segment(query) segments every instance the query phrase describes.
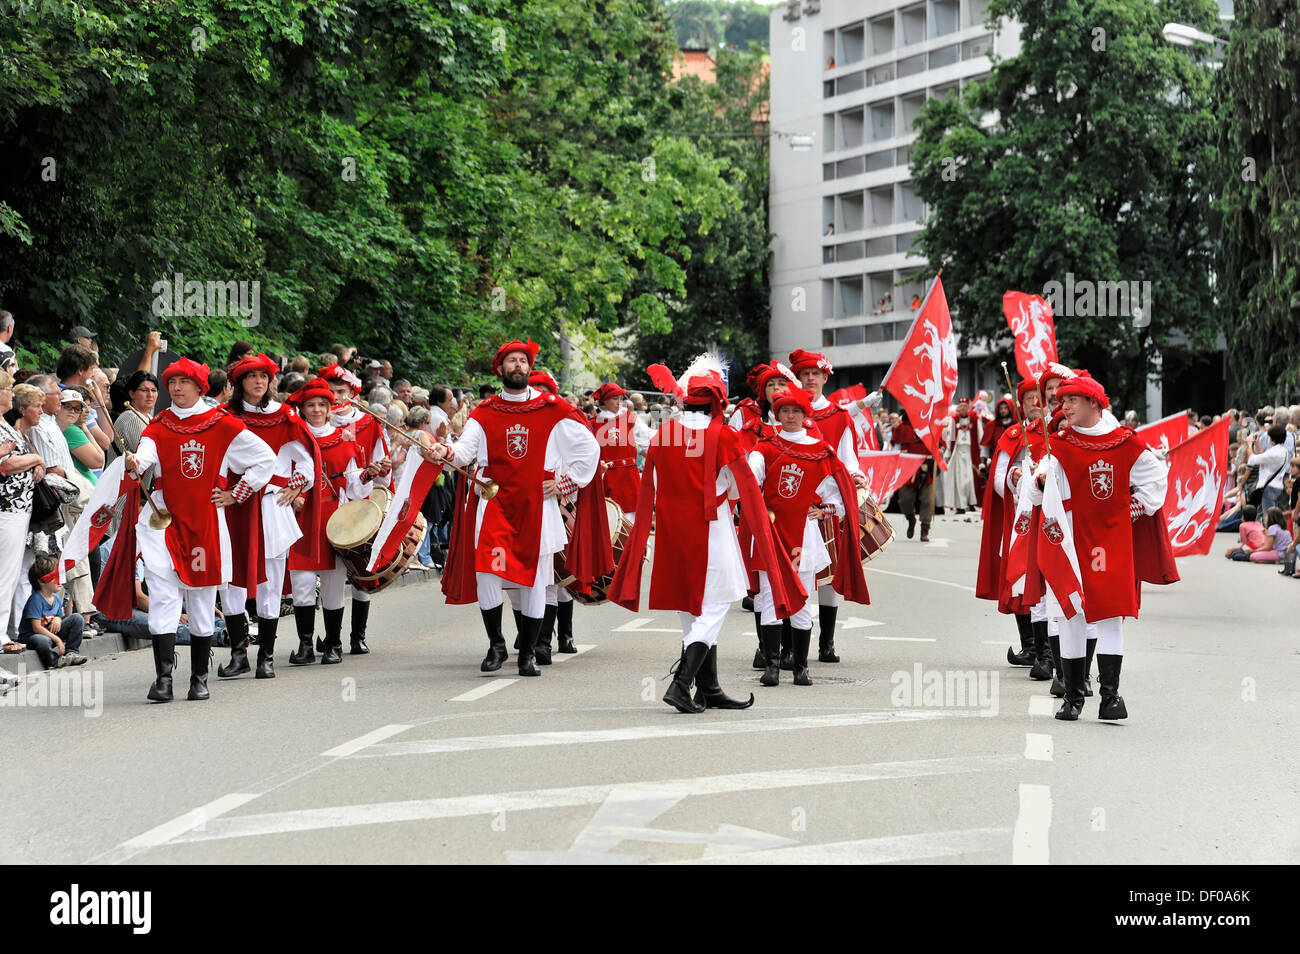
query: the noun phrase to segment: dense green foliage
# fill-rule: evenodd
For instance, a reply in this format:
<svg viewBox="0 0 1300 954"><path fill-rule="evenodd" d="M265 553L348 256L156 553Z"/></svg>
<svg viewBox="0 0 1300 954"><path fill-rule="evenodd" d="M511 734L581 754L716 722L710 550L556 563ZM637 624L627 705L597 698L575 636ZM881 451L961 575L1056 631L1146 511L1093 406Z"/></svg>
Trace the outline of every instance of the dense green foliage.
<svg viewBox="0 0 1300 954"><path fill-rule="evenodd" d="M321 351L336 339L393 357L400 371L464 382L482 373L500 339L530 335L543 343L543 362L558 367L561 337L580 329L587 343L610 344L616 331L695 337L691 287L708 286L709 263L748 239L714 234L751 224L755 185L732 166L733 154L690 134L700 92L677 92L671 83L672 27L659 0L477 0L472 4L442 0L87 0L83 2L0 0L0 300L18 318L22 363L46 366L70 325L96 326L108 364L139 345L148 329L160 326L174 349L218 360L236 337L279 351ZM154 282L185 280L260 283L260 319L253 328L237 316L153 316Z"/></svg>
<svg viewBox="0 0 1300 954"><path fill-rule="evenodd" d="M1000 300L1007 289L1041 293L1047 282L1129 282L1152 282L1152 308L1148 327L1128 316L1056 316L1057 338L1063 361L1092 370L1122 407L1145 408L1145 381L1163 350L1167 374L1179 356L1211 351L1225 319L1213 296L1212 199L1215 193L1215 121L1210 102L1211 73L1200 63L1208 53L1170 45L1160 36L1163 23L1174 20L1213 30L1216 6L1208 0L1169 0L1160 4L1088 0L993 0L989 15L1015 18L1021 25L1021 55L996 64L988 80L967 89L964 99L930 100L922 115L912 169L919 193L931 210L920 244L935 269L942 264L949 302L960 315L964 346L988 344L996 361L1010 357L1010 339ZM980 120L996 110L996 120L986 126ZM1187 344L1186 350L1169 349L1174 340Z"/></svg>
<svg viewBox="0 0 1300 954"><path fill-rule="evenodd" d="M1221 130L1219 146L1223 161L1221 258L1222 298L1227 316L1228 361L1235 400L1248 407L1291 398L1300 390L1300 124L1296 105L1300 100L1300 4L1294 0L1237 0L1227 57L1219 79Z"/></svg>
<svg viewBox="0 0 1300 954"><path fill-rule="evenodd" d="M714 50L725 45L740 51L747 51L752 44L766 47L769 41L769 25L772 7L754 2L719 0L669 0L668 11L675 29L677 42L683 48L706 48Z"/></svg>

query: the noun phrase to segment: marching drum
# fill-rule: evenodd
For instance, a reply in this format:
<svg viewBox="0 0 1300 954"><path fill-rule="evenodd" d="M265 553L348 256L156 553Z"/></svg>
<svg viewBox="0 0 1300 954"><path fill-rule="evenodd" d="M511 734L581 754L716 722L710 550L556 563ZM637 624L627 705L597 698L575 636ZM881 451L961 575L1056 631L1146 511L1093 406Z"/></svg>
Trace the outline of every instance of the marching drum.
<svg viewBox="0 0 1300 954"><path fill-rule="evenodd" d="M348 502L340 506L327 522L326 535L329 542L344 564L349 582L357 588L368 593L379 592L401 575L418 550L424 536L426 521L422 514L417 514L416 521L407 534L398 553L388 565L371 575L366 568L371 558L374 539L379 530L392 495L384 488L376 488L370 497Z"/></svg>
<svg viewBox="0 0 1300 954"><path fill-rule="evenodd" d="M838 564L838 553L837 536L845 530L838 517L824 517L817 522L831 562L817 574L815 581L817 588L832 583Z"/></svg>
<svg viewBox="0 0 1300 954"><path fill-rule="evenodd" d="M633 528L632 522L627 519L621 507L612 498L606 498L605 502L613 555L614 567L616 571ZM579 593L566 584L566 588L570 589L575 600L586 605L596 605L608 601L608 590L613 580L613 572L607 575L599 577L592 582L589 593ZM570 577L570 583L575 582Z"/></svg>
<svg viewBox="0 0 1300 954"><path fill-rule="evenodd" d="M895 531L883 512L865 488L859 488L857 492L861 535L860 540L860 555L864 564L880 554L894 539Z"/></svg>

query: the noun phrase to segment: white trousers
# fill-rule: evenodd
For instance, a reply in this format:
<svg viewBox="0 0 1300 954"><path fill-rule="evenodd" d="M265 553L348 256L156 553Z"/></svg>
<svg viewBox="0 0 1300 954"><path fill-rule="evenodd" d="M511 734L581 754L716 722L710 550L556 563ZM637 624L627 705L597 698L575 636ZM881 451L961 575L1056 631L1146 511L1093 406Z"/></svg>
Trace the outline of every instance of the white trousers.
<svg viewBox="0 0 1300 954"><path fill-rule="evenodd" d="M831 584L827 584L817 588L816 595L819 606L826 607L838 607L841 602L841 597Z"/></svg>
<svg viewBox="0 0 1300 954"><path fill-rule="evenodd" d="M800 573L799 578L805 590L809 594L802 607L790 617L792 628L799 630L812 628L811 609L816 592L814 582L815 572ZM780 621L776 615L770 583L766 571L759 571L760 590L755 600L755 607L760 613L761 624L765 626L773 625Z"/></svg>
<svg viewBox="0 0 1300 954"><path fill-rule="evenodd" d="M679 620L683 633L683 645L688 646L693 643L701 643L710 647L716 645L721 628L731 607L729 602L703 603L699 617L685 612L679 612Z"/></svg>
<svg viewBox="0 0 1300 954"><path fill-rule="evenodd" d="M146 567L145 574L149 600L148 622L150 634L159 635L176 633L183 607L188 614L188 627L192 635L201 637L210 636L214 633L215 603L218 586L185 587L173 570L163 574L155 574Z"/></svg>
<svg viewBox="0 0 1300 954"><path fill-rule="evenodd" d="M551 606L560 603L573 601L573 595L567 589L556 584L547 585L546 592L546 605Z"/></svg>
<svg viewBox="0 0 1300 954"><path fill-rule="evenodd" d="M478 600L481 609L489 610L501 605L504 601L504 591L511 590L511 601L514 608L518 609L528 618L539 619L544 616L547 599L548 582L543 578L550 576L539 568L534 585L528 588L505 580L493 574L480 572L476 573Z"/></svg>
<svg viewBox="0 0 1300 954"><path fill-rule="evenodd" d="M1085 658L1086 654L1086 639L1097 638L1096 653L1108 655L1123 655L1122 617L1114 617L1100 620L1095 623L1087 623L1081 613L1068 620L1059 618L1061 655L1063 659Z"/></svg>
<svg viewBox="0 0 1300 954"><path fill-rule="evenodd" d="M27 535L31 517L31 510L17 512L0 512L0 594L4 595L0 602L0 635L8 634L11 621L15 623L12 632L17 633L18 625L13 609L14 597L19 588L19 579L22 574ZM23 610L20 605L16 612L20 614Z"/></svg>
<svg viewBox="0 0 1300 954"><path fill-rule="evenodd" d="M323 609L335 610L343 608L345 590L347 586L346 572L342 560L338 558L333 569L319 572L321 601ZM314 606L317 572L309 570L291 570L290 575L293 598L294 606ZM355 602L366 602L370 600L370 594L353 587L351 596Z"/></svg>
<svg viewBox="0 0 1300 954"><path fill-rule="evenodd" d="M267 580L257 586L256 597L257 614L260 618L271 619L279 617L287 563L287 555L277 558L267 558L265 564ZM226 613L242 614L247 598L247 588L227 583L221 590L222 607Z"/></svg>

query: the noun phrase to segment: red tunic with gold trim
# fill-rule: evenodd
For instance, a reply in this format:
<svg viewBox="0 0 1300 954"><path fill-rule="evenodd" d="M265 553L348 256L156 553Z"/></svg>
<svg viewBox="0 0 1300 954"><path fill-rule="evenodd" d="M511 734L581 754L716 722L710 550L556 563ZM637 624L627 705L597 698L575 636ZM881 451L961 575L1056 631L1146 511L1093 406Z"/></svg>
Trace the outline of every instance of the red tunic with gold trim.
<svg viewBox="0 0 1300 954"><path fill-rule="evenodd" d="M623 412L612 418L603 420L598 419L591 422L593 431L600 446L600 457L605 466L604 475L606 494L625 512L630 513L635 511L640 482L640 473L637 467L637 449L635 441L635 430L638 422L632 412Z"/></svg>

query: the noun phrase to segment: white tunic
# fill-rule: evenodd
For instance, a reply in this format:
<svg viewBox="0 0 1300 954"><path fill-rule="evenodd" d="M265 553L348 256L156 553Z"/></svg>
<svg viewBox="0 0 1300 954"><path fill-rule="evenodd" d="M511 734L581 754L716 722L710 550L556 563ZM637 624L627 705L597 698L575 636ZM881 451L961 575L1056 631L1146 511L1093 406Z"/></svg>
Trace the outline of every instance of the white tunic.
<svg viewBox="0 0 1300 954"><path fill-rule="evenodd" d="M820 531L818 520L810 516L805 522L803 538L800 548L799 565L794 569L801 574L816 573L830 565L831 560L828 549ZM821 481L816 491L822 502L834 505L841 516L845 513L845 506L837 484L833 476L828 476ZM764 485L766 460L762 453L756 450L748 456L748 462L760 486ZM791 443L813 445L820 441L801 429L797 432L781 431L781 437Z"/></svg>
<svg viewBox="0 0 1300 954"><path fill-rule="evenodd" d="M256 492L261 490L274 475L276 459L268 445L248 429L237 434L228 447L219 469L219 476L242 472L245 483ZM165 541L165 531L153 529L148 522L152 512L147 506L141 508L137 528L138 548L148 571L156 576L165 577L174 571L173 562ZM231 546L223 508L217 510L222 579L229 582L232 574ZM135 455L139 473L160 462L157 447L151 437L142 437ZM212 410L200 401L190 408L181 408L173 404L170 409L182 420ZM158 508L167 509L163 489L155 489L151 496Z"/></svg>
<svg viewBox="0 0 1300 954"><path fill-rule="evenodd" d="M600 450L594 434L586 425L567 417L559 421L549 434L543 464L544 470L569 477L578 487L585 487L593 478L600 460ZM476 419L468 418L465 423L459 440L453 445L452 461L463 468L475 463L481 468L489 466L487 436ZM543 499L541 537L538 558L564 550L568 539L557 497ZM520 402L534 399L542 393L528 386L521 394L502 392L501 396L505 401ZM487 501L479 498L476 526L476 543ZM490 468L485 477L491 477Z"/></svg>
<svg viewBox="0 0 1300 954"><path fill-rule="evenodd" d="M836 456L845 466L853 477L863 475L857 453L856 439L859 425L852 415L852 410L856 408L856 402L850 404L851 426L845 429L841 435L836 451ZM832 404L825 396L812 399L812 407L814 411L821 411Z"/></svg>

